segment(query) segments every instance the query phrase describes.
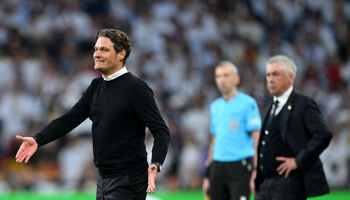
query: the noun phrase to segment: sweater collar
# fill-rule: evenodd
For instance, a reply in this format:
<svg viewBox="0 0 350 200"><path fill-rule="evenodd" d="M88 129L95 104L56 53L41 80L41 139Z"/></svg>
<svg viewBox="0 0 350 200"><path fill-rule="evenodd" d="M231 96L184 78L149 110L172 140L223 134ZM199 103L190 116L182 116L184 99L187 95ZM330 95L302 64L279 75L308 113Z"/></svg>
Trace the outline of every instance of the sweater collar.
<svg viewBox="0 0 350 200"><path fill-rule="evenodd" d="M110 81L115 79L124 74L128 72L125 66L123 68L112 74L107 77L106 78L103 74L102 76L105 81Z"/></svg>

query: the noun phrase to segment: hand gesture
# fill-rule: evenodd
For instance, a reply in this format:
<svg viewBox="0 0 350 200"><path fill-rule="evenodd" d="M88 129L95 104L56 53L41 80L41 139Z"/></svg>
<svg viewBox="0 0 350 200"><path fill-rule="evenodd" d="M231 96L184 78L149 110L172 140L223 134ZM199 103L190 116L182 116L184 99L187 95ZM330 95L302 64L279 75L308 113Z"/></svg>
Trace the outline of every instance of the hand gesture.
<svg viewBox="0 0 350 200"><path fill-rule="evenodd" d="M281 175L284 173L285 173L285 178L287 178L289 176L290 172L296 169L297 169L297 164L296 166L295 158L281 157L276 157L277 162L278 161L282 161L282 162L277 169L277 170L280 176Z"/></svg>
<svg viewBox="0 0 350 200"><path fill-rule="evenodd" d="M156 187L155 186L155 181L158 170L158 167L156 165L152 164L151 164L148 169L148 184L147 193L151 193L155 192Z"/></svg>
<svg viewBox="0 0 350 200"><path fill-rule="evenodd" d="M26 164L32 156L36 151L38 149L38 145L35 140L31 137L24 137L17 135L16 138L17 140L22 141L22 143L16 155L16 162L22 163L24 160Z"/></svg>

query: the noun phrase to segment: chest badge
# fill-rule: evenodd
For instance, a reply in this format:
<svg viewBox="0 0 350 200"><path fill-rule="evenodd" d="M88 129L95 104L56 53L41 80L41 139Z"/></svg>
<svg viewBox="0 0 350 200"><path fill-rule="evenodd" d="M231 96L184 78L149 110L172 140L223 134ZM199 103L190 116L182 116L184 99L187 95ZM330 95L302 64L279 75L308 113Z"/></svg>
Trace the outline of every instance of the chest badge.
<svg viewBox="0 0 350 200"><path fill-rule="evenodd" d="M237 131L239 127L239 120L230 120L230 124L228 125L230 125L230 129L233 131Z"/></svg>

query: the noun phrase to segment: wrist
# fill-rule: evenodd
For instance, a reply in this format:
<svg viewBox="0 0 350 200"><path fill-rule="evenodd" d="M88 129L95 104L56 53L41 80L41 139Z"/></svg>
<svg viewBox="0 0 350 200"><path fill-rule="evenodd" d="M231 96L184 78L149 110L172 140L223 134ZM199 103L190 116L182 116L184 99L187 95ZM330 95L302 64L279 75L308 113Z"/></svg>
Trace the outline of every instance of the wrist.
<svg viewBox="0 0 350 200"><path fill-rule="evenodd" d="M160 172L162 167L162 165L158 162L152 162L151 164L158 166L157 167L157 172Z"/></svg>
<svg viewBox="0 0 350 200"><path fill-rule="evenodd" d="M206 168L205 174L205 178L209 178L211 167L211 162Z"/></svg>
<svg viewBox="0 0 350 200"><path fill-rule="evenodd" d="M39 139L35 136L32 137L37 145L40 146L38 140Z"/></svg>

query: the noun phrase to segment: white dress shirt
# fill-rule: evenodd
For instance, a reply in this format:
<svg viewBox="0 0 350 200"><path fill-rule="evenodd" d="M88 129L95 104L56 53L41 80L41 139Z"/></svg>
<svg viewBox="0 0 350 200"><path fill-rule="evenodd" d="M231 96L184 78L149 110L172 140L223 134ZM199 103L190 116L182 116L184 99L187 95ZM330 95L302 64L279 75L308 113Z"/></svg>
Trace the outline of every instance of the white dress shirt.
<svg viewBox="0 0 350 200"><path fill-rule="evenodd" d="M277 97L273 96L273 102L275 102L277 100L279 102L276 109L275 114L275 116L281 111L283 107L286 103L288 99L292 92L293 88L292 86L286 90L281 96ZM272 108L271 110L273 110Z"/></svg>

